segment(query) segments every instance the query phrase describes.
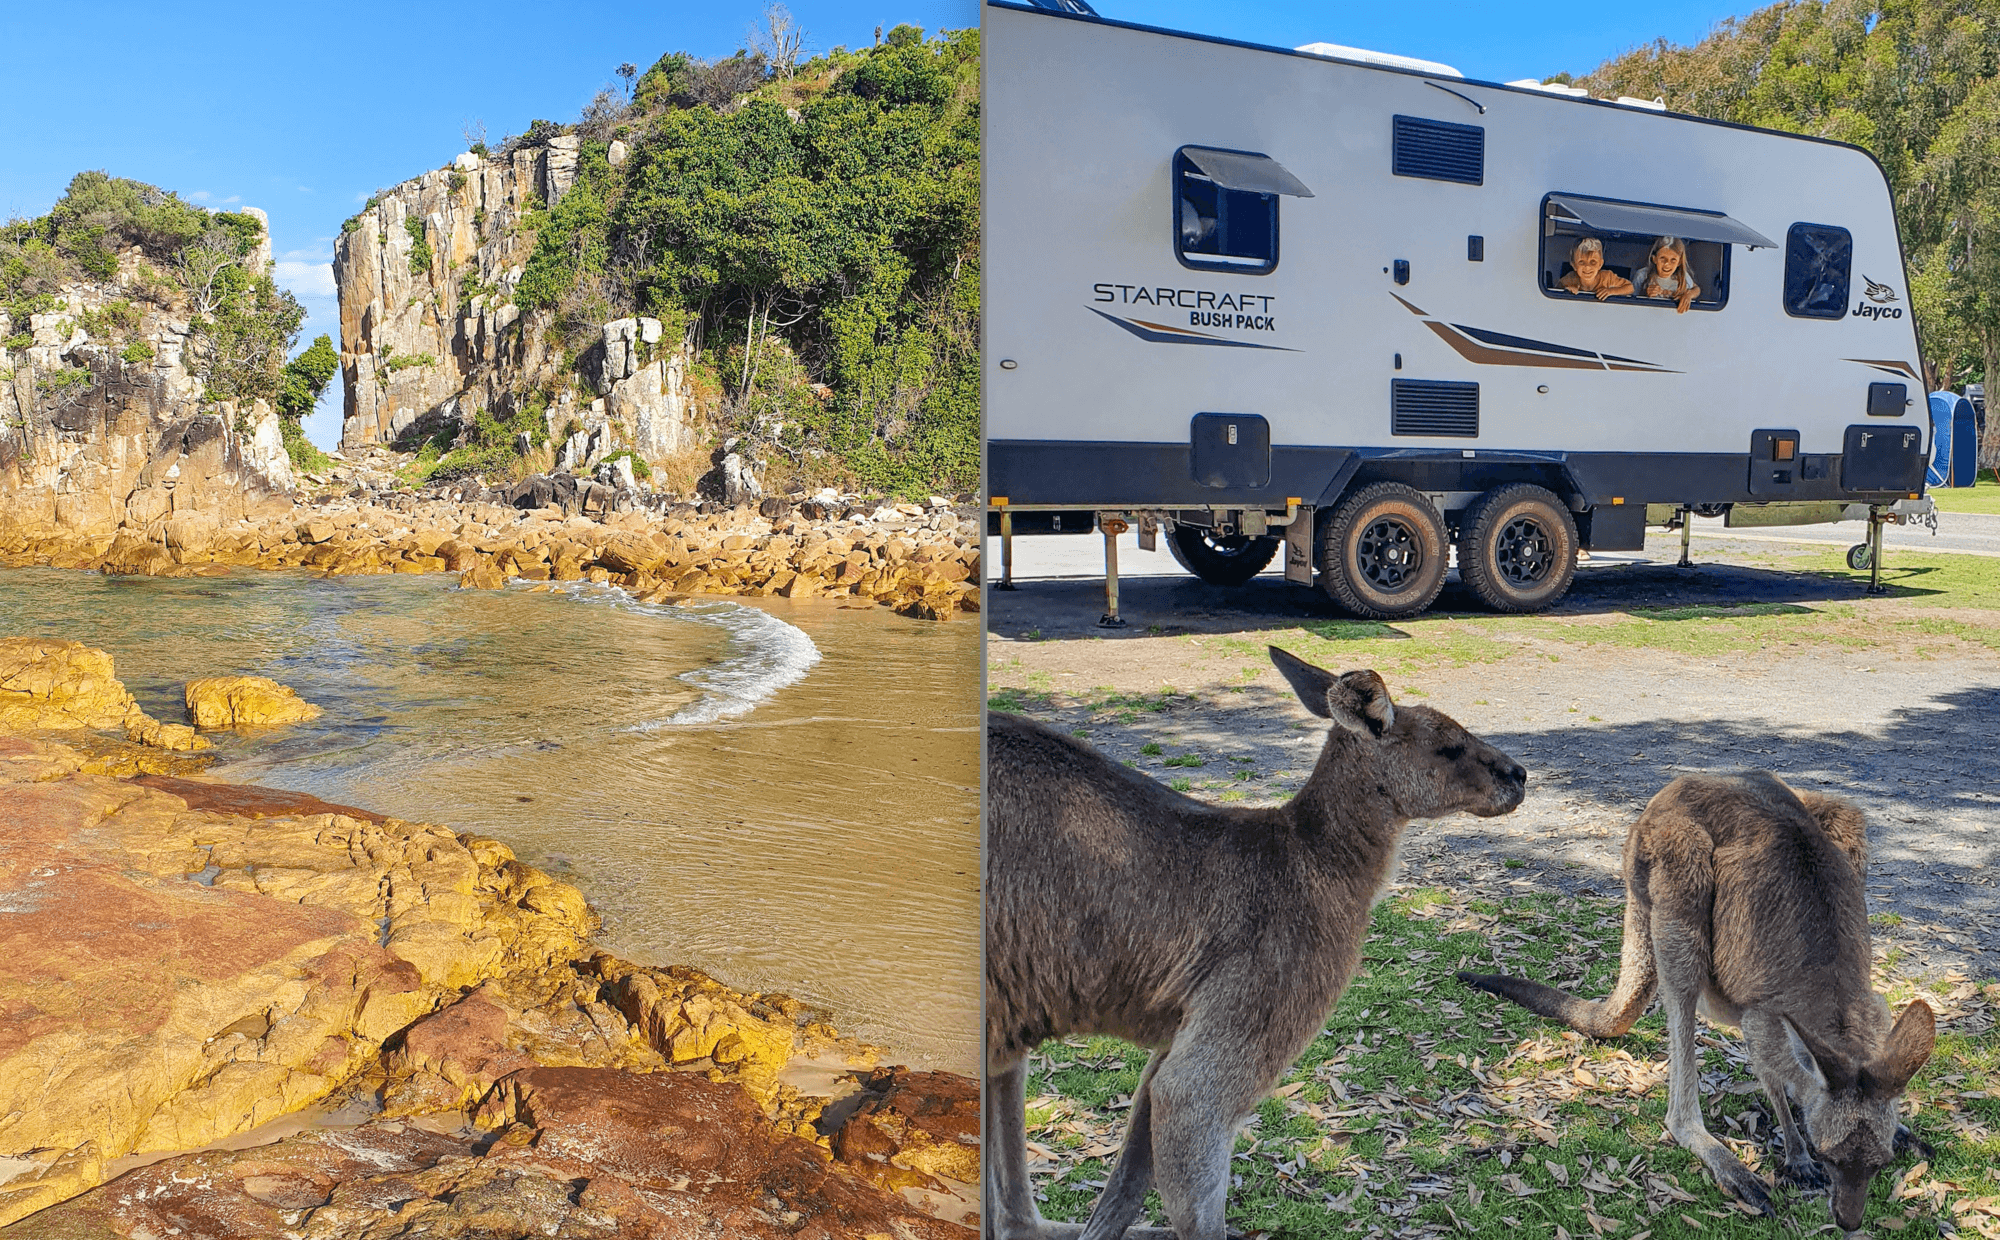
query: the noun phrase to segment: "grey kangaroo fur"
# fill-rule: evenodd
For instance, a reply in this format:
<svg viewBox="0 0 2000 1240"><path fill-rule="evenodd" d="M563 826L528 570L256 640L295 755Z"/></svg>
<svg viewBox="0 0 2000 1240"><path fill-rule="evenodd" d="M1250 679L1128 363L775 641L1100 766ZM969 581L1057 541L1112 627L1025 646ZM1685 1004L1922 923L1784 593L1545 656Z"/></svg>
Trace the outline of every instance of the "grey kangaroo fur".
<svg viewBox="0 0 2000 1240"><path fill-rule="evenodd" d="M1756 1075L1782 1128L1787 1159L1780 1178L1805 1189L1830 1187L1834 1219L1850 1233L1862 1225L1869 1182L1912 1138L1897 1120L1897 1100L1933 1050L1934 1014L1917 999L1893 1023L1886 1001L1869 987L1870 945L1864 889L1868 860L1865 820L1852 803L1810 792L1796 792L1767 771L1723 777L1684 776L1652 798L1629 832L1622 859L1627 901L1620 973L1611 996L1593 1003L1530 980L1460 972L1460 979L1598 1038L1624 1035L1659 992L1667 1019L1670 1075L1667 1127L1677 1142L1700 1158L1726 1192L1770 1213L1766 1185L1704 1128L1700 1111L1695 1015L1741 1028ZM1803 1128L1787 1097L1802 1110Z"/></svg>
<svg viewBox="0 0 2000 1240"><path fill-rule="evenodd" d="M1233 1134L1315 1034L1356 969L1373 901L1390 877L1398 844L1409 820L1466 810L1485 817L1511 812L1525 795L1525 769L1435 709L1395 705L1374 671L1336 676L1272 647L1269 655L1310 711L1333 722L1312 776L1287 805L1263 809L1216 807L1185 797L1049 728L1006 714L989 715L985 1154L987 1232L1004 1240L1109 1239L1127 1234L1149 1187L1158 1186L1173 1232L1136 1228L1132 1236L1221 1240ZM1025 1056L1044 1039L1074 1033L1116 1035L1154 1050L1134 1095L1122 1150L1088 1223L1045 1223L1036 1210L1025 1164Z"/></svg>

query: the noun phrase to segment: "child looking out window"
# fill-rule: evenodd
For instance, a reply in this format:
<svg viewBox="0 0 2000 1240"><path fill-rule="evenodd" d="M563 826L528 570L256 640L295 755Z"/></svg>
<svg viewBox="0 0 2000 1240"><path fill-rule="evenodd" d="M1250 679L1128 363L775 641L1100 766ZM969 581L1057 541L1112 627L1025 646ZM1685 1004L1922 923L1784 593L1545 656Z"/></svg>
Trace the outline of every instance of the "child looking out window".
<svg viewBox="0 0 2000 1240"><path fill-rule="evenodd" d="M1677 301L1677 313L1686 313L1691 303L1701 292L1691 276L1684 242L1680 238L1664 236L1656 239L1649 252L1648 265L1635 273L1634 283L1644 297Z"/></svg>
<svg viewBox="0 0 2000 1240"><path fill-rule="evenodd" d="M1572 272L1561 277L1560 284L1567 291L1580 295L1591 295L1602 301L1611 296L1630 296L1634 290L1633 282L1605 269L1603 243L1599 238L1587 237L1577 240L1571 255Z"/></svg>

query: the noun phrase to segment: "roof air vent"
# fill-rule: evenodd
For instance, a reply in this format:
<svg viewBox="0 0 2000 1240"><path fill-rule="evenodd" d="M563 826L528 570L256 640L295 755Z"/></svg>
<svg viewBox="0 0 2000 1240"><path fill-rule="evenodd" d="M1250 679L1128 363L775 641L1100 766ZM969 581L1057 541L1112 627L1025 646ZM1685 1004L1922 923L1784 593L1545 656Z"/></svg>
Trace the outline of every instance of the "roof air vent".
<svg viewBox="0 0 2000 1240"><path fill-rule="evenodd" d="M1294 51L1319 57L1415 71L1436 76L1445 76L1463 79L1465 75L1454 67L1433 61L1324 42L1317 42L1298 46Z"/></svg>

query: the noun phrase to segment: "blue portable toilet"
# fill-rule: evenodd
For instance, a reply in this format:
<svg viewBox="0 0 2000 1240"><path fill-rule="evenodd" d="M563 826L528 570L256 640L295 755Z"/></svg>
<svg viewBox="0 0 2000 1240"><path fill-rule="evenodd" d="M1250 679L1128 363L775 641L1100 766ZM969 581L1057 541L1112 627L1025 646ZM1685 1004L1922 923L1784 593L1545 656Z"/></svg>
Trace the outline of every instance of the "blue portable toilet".
<svg viewBox="0 0 2000 1240"><path fill-rule="evenodd" d="M1928 401L1933 427L1933 454L1927 474L1927 485L1931 487L1970 487L1975 484L1978 454L1976 415L1971 401L1958 394L1946 391L1930 393Z"/></svg>

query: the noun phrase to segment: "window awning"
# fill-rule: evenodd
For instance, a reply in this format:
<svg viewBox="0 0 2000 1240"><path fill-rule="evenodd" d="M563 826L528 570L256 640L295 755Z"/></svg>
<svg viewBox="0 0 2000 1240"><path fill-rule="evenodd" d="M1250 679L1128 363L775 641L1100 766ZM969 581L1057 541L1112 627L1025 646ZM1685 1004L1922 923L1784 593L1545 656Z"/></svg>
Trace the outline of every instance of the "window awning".
<svg viewBox="0 0 2000 1240"><path fill-rule="evenodd" d="M1182 148L1182 154L1213 181L1225 188L1267 194L1313 197L1314 193L1278 162L1266 155L1217 150L1212 148L1190 146Z"/></svg>
<svg viewBox="0 0 2000 1240"><path fill-rule="evenodd" d="M1776 243L1746 225L1725 215L1661 207L1609 202L1585 197L1556 194L1548 200L1590 228L1608 232L1676 236L1684 240L1718 242L1755 247L1776 248Z"/></svg>

